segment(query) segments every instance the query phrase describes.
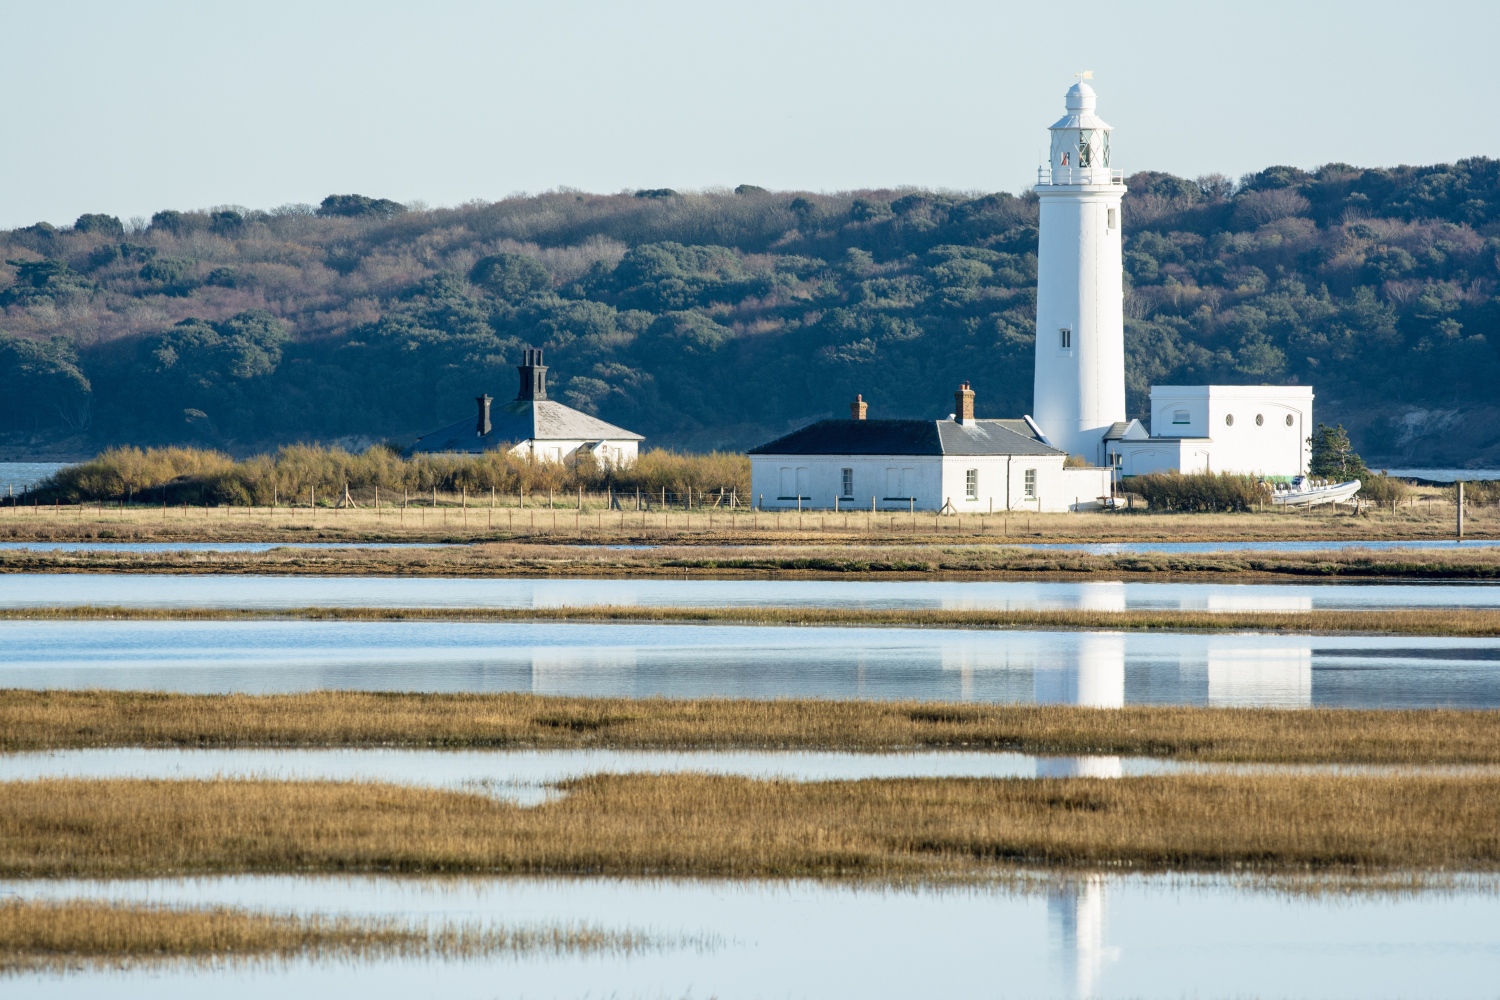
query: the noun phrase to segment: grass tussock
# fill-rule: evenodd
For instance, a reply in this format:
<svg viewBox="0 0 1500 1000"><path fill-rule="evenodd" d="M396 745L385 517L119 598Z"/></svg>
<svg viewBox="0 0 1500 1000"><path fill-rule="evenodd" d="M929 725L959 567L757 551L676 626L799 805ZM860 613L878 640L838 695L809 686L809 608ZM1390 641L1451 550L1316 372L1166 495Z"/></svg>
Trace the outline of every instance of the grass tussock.
<svg viewBox="0 0 1500 1000"><path fill-rule="evenodd" d="M1485 637L1500 636L1500 611L1489 609L1445 609L1294 611L1229 611L1095 610L851 609L784 607L740 607L606 606L531 608L336 608L311 607L275 610L219 608L188 609L81 606L0 609L0 621L33 620L255 621L259 620L512 622L525 621L627 622L820 626L854 626L989 629L1047 629L1137 631L1253 631L1283 633L1418 635Z"/></svg>
<svg viewBox="0 0 1500 1000"><path fill-rule="evenodd" d="M0 550L0 573L118 573L339 575L453 577L510 576L535 577L785 577L789 578L1180 579L1343 580L1347 579L1500 580L1500 547L1391 550L1353 549L1306 552L1155 553L1134 555L1032 550L997 545L755 544L746 546L670 544L648 549L626 550L558 544L569 540L559 535L551 544L499 543L420 549L277 549L261 552L172 551L158 552ZM343 536L303 535L303 541L339 541ZM0 509L0 540L5 540L4 513Z"/></svg>
<svg viewBox="0 0 1500 1000"><path fill-rule="evenodd" d="M1143 497L1150 509L1165 511L1239 512L1250 511L1271 503L1273 494L1269 485L1252 475L1204 472L1198 473L1162 472L1129 477L1124 484L1125 489Z"/></svg>
<svg viewBox="0 0 1500 1000"><path fill-rule="evenodd" d="M803 783L694 775L611 775L572 780L563 798L529 809L475 795L376 784L242 781L51 780L0 784L0 874L39 877L151 876L246 872L384 872L746 877L931 877L979 875L1017 866L1191 870L1492 871L1500 868L1500 779L1476 777L1179 776L1168 778L1002 780L930 779Z"/></svg>
<svg viewBox="0 0 1500 1000"><path fill-rule="evenodd" d="M1500 764L1500 712L1440 710L1242 709L1148 706L1102 709L1055 705L787 700L582 698L523 694L415 694L330 691L271 695L196 695L141 692L0 690L0 750L11 752L90 747L366 747L457 748L771 749L879 752L925 749L964 749L1070 755L1093 754L1142 755L1220 762L1398 764Z"/></svg>
<svg viewBox="0 0 1500 1000"><path fill-rule="evenodd" d="M83 968L111 968L180 963L216 963L226 961L408 957L437 958L469 958L504 952L563 952L639 951L655 942L641 933L608 931L588 926L493 927L477 924L417 924L390 918L277 914L230 907L176 907L83 900L42 901L0 900L0 972L55 971Z"/></svg>

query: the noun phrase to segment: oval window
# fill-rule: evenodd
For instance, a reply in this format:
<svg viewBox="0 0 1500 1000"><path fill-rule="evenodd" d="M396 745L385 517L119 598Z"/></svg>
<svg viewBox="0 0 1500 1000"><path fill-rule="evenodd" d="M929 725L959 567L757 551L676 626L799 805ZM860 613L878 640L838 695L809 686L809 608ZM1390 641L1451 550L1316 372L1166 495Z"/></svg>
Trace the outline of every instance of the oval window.
<svg viewBox="0 0 1500 1000"><path fill-rule="evenodd" d="M1234 416L1231 414L1227 414L1225 420L1226 425L1231 426L1234 424Z"/></svg>
<svg viewBox="0 0 1500 1000"><path fill-rule="evenodd" d="M1286 426L1290 427L1294 425L1294 420L1293 415L1289 414L1285 418L1285 422Z"/></svg>
<svg viewBox="0 0 1500 1000"><path fill-rule="evenodd" d="M1264 423L1264 418L1262 414L1257 414L1255 418L1255 422L1257 426L1262 426Z"/></svg>

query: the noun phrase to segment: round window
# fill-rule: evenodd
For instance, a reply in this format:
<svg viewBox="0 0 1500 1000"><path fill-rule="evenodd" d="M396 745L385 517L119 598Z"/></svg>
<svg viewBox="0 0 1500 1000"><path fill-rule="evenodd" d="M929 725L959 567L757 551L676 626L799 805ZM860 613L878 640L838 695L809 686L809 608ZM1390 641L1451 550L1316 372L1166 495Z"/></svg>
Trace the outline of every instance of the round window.
<svg viewBox="0 0 1500 1000"><path fill-rule="evenodd" d="M1231 414L1227 414L1225 420L1226 425L1231 426L1234 424L1234 416Z"/></svg>
<svg viewBox="0 0 1500 1000"><path fill-rule="evenodd" d="M1293 415L1289 414L1285 418L1285 422L1286 426L1291 427L1294 423L1294 419Z"/></svg>
<svg viewBox="0 0 1500 1000"><path fill-rule="evenodd" d="M1257 426L1262 426L1264 423L1264 416L1258 413L1255 418L1255 422Z"/></svg>

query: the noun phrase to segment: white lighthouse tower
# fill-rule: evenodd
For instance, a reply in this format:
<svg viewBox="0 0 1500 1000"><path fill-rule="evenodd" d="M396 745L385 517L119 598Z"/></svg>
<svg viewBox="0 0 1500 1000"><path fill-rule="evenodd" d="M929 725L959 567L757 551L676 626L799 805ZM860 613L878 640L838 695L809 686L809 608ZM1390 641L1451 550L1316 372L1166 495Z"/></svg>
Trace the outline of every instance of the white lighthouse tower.
<svg viewBox="0 0 1500 1000"><path fill-rule="evenodd" d="M1049 165L1039 168L1036 192L1040 199L1040 220L1033 418L1052 445L1095 464L1105 464L1103 438L1112 425L1125 419L1121 205L1125 189L1122 172L1110 169L1110 126L1095 115L1096 97L1086 74L1066 94L1066 115L1052 126Z"/></svg>

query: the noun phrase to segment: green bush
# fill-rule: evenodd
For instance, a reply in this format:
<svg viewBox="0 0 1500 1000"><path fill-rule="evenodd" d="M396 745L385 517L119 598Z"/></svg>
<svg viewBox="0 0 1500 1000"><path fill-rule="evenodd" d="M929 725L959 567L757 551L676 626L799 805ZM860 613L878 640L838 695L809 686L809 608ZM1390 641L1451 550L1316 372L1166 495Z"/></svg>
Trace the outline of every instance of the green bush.
<svg viewBox="0 0 1500 1000"><path fill-rule="evenodd" d="M1150 509L1174 511L1248 511L1258 504L1269 503L1273 494L1270 487L1255 476L1231 474L1169 472L1148 474L1127 478L1124 489L1144 497Z"/></svg>
<svg viewBox="0 0 1500 1000"><path fill-rule="evenodd" d="M1389 477L1386 473L1375 474L1367 472L1361 479L1362 484L1357 496L1362 499L1374 501L1382 505L1405 500L1411 491L1410 485L1403 480Z"/></svg>

